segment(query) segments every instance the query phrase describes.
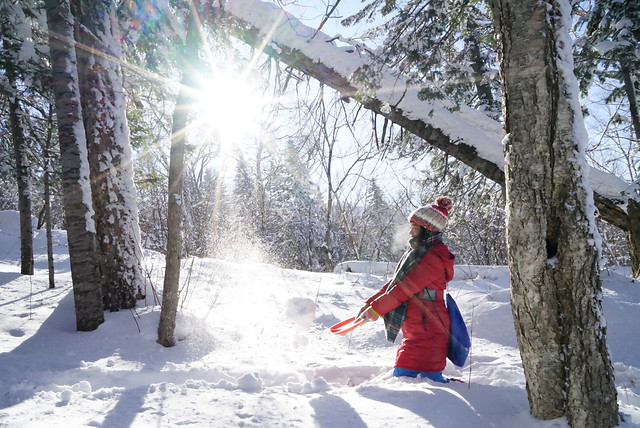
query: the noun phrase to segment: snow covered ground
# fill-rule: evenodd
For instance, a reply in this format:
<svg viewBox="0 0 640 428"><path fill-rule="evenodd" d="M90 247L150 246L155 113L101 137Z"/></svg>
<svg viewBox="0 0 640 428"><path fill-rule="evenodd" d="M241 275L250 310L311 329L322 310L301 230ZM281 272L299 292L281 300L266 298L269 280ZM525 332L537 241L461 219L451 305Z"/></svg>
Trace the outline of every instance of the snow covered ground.
<svg viewBox="0 0 640 428"><path fill-rule="evenodd" d="M470 364L460 370L449 363L444 374L461 378L467 382L442 385L426 380L391 378L396 346L385 341L382 321L365 325L344 336L331 335L329 326L356 313L364 299L382 285L384 277L370 273L313 273L283 269L258 262L243 264L207 259L185 260L176 347L166 349L156 343L164 259L157 253L147 253L148 270L154 286L136 309L104 314L107 321L94 332L76 332L65 233L55 230L56 258L56 289L48 289L44 231L36 231L36 275L19 275L18 213L0 211L0 427L147 427L201 426L206 427L458 427L567 427L565 418L541 422L530 417L522 367L517 347L509 301L508 275L506 267L457 266L455 279L448 285L472 331L473 341ZM613 360L623 427L640 427L640 356L637 329L640 312L640 284L631 280L629 269L619 268L603 273L605 314L609 328L608 341Z"/></svg>

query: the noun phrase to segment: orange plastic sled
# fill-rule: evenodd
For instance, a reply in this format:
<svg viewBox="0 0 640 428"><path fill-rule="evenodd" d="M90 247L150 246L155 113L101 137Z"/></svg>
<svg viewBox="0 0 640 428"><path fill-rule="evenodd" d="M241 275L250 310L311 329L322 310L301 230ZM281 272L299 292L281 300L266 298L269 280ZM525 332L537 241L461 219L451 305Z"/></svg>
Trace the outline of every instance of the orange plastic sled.
<svg viewBox="0 0 640 428"><path fill-rule="evenodd" d="M347 333L351 331L364 323L364 319L360 318L356 319L355 317L350 317L352 318L347 319L336 324L331 327L331 332L335 334L340 335Z"/></svg>

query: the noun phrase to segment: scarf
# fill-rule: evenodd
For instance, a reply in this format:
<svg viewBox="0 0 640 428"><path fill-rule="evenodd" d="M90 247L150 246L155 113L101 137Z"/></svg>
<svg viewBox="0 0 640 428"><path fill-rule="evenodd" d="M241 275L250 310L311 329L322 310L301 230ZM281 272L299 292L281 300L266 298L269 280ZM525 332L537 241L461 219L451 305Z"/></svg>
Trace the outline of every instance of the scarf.
<svg viewBox="0 0 640 428"><path fill-rule="evenodd" d="M442 233L426 231L426 234L414 237L409 240L410 249L405 252L398 264L392 280L387 288L386 293L388 293L409 274L412 269L417 266L423 256L430 250L442 241ZM406 318L408 300L400 305L383 316L387 341L394 342L403 323Z"/></svg>

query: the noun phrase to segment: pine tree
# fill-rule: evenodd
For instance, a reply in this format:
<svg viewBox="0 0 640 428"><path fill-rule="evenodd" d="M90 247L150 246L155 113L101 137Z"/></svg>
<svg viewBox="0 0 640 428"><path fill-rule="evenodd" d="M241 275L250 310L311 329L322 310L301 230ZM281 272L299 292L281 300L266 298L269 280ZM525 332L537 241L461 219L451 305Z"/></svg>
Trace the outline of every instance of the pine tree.
<svg viewBox="0 0 640 428"><path fill-rule="evenodd" d="M617 102L627 107L615 113L609 122L610 126L621 130L621 134L630 141L635 141L635 148L631 145L626 151L637 154L628 157L631 178L638 182L640 175L640 158L636 157L640 149L640 115L639 111L640 89L640 56L637 52L637 47L640 43L640 4L636 1L604 1L596 1L593 8L580 14L576 28L582 35L576 42L574 50L576 57L575 71L580 81L580 87L583 93L587 93L596 79L602 87L609 87L606 99L607 104ZM640 277L640 191L636 183L635 192L628 195L627 209L628 219L624 228L626 233L634 277Z"/></svg>
<svg viewBox="0 0 640 428"><path fill-rule="evenodd" d="M255 177L249 166L247 159L240 153L238 161L235 168L235 173L233 191L233 199L236 207L235 218L236 224L235 228L238 232L242 231L246 238L252 235L255 235L258 229L259 217L258 202L256 198L256 190Z"/></svg>
<svg viewBox="0 0 640 428"><path fill-rule="evenodd" d="M618 124L631 123L636 142L640 149L640 118L638 107L640 96L640 56L637 52L637 47L640 43L640 3L632 1L619 1L604 0L595 2L593 8L580 14L575 27L584 34L576 40L574 51L576 56L575 71L580 81L580 89L586 94L596 78L602 83L615 81L615 86L608 93L606 100L609 104L625 98L629 109L630 122L614 116L613 122Z"/></svg>
<svg viewBox="0 0 640 428"><path fill-rule="evenodd" d="M41 58L34 54L31 58L23 58L23 52L31 50L35 51L35 44L38 39L34 34L30 41L21 39L23 33L31 34L30 23L33 21L24 14L29 11L29 3L22 5L10 3L3 3L0 7L0 42L2 46L2 53L0 57L0 68L3 72L0 87L0 92L5 94L7 101L8 130L11 136L14 156L13 160L18 199L18 209L20 213L21 274L33 275L33 263L32 196L33 167L31 164L30 147L32 143L28 137L27 126L27 114L24 108L24 99L31 90L25 83L35 76L36 66L30 67L30 60L37 64L41 63Z"/></svg>
<svg viewBox="0 0 640 428"><path fill-rule="evenodd" d="M381 40L375 52L375 62L362 68L362 74L366 82L376 81L376 75L382 66L393 70L421 87L420 96L425 100L447 98L459 104L471 105L495 113L499 112L498 98L495 94L499 91L499 82L490 71L496 57L490 20L485 4L479 1L444 0L403 2L380 0L373 0L357 13L343 20L342 25L350 25L372 19L378 13L386 19L384 23L367 31L362 37L373 40Z"/></svg>
<svg viewBox="0 0 640 428"><path fill-rule="evenodd" d="M17 210L17 185L13 171L13 163L10 154L12 151L12 143L9 137L10 133L6 125L8 125L4 119L8 115L5 115L4 110L0 108L0 210ZM3 97L0 94L0 101Z"/></svg>
<svg viewBox="0 0 640 428"><path fill-rule="evenodd" d="M272 163L265 186L266 203L265 216L265 224L263 240L269 247L269 251L275 262L285 267L298 269L323 270L324 262L323 254L320 249L324 241L323 231L324 211L319 191L311 184L308 168L302 164L297 150L293 147L293 143L289 141L280 162Z"/></svg>
<svg viewBox="0 0 640 428"><path fill-rule="evenodd" d="M361 242L359 251L360 255L360 259L374 261L390 261L395 259L395 244L394 240L395 236L395 227L400 224L404 224L406 220L400 216L398 211L388 203L385 196L376 179L374 178L369 183L366 190L364 205L362 213L362 229L356 232L361 236Z"/></svg>
<svg viewBox="0 0 640 428"><path fill-rule="evenodd" d="M212 252L212 240L219 231L217 225L223 216L221 210L223 203L223 193L220 186L220 178L210 166L206 160L209 156L215 156L215 153L207 153L197 162L190 162L185 173L184 195L185 203L184 209L185 213L185 229L189 230L189 234L185 234L183 247L186 255L193 255L201 257L209 257Z"/></svg>

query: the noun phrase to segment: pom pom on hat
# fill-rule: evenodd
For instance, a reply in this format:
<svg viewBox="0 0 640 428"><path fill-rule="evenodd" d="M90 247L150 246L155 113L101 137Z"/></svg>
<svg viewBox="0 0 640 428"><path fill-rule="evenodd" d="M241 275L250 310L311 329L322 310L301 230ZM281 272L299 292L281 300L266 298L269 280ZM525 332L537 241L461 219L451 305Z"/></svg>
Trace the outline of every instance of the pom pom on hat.
<svg viewBox="0 0 640 428"><path fill-rule="evenodd" d="M436 232L441 230L446 226L449 214L453 206L453 204L450 198L443 196L439 196L433 204L421 207L413 211L409 217L409 222L413 222L423 227L428 230Z"/></svg>

